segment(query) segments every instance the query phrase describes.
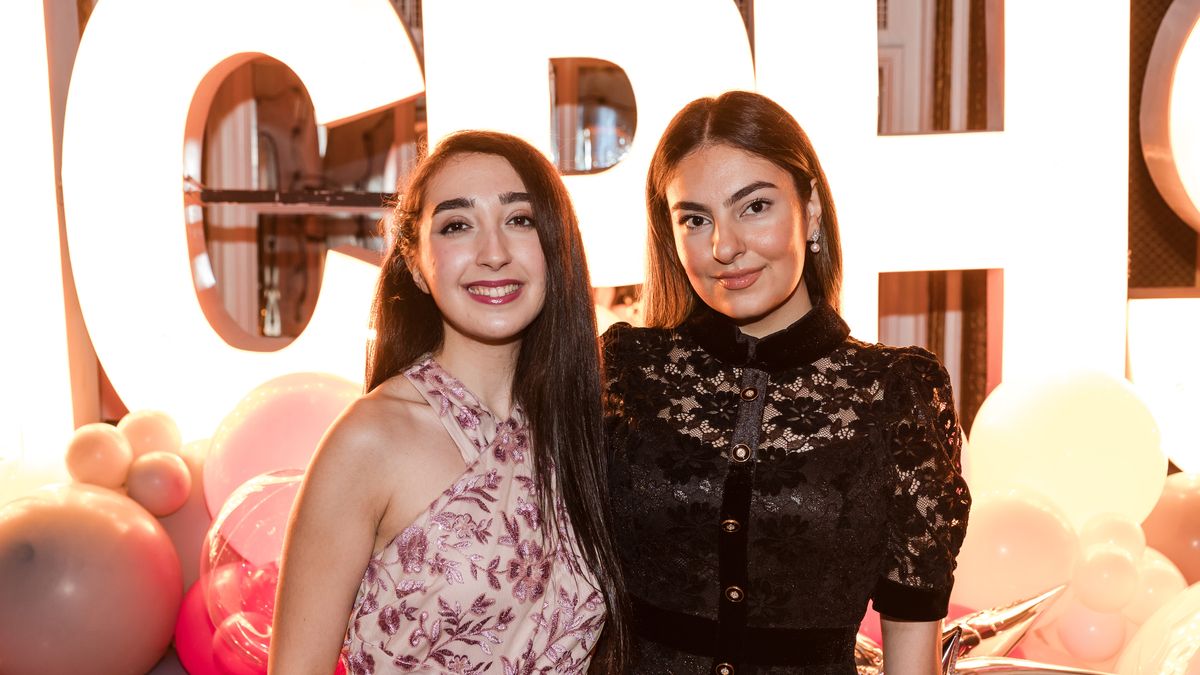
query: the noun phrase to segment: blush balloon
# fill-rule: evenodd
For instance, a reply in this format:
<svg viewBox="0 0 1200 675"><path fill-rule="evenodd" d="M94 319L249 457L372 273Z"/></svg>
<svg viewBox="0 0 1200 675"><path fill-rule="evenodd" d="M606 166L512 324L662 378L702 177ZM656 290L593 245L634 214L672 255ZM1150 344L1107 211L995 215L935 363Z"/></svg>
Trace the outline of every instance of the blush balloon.
<svg viewBox="0 0 1200 675"><path fill-rule="evenodd" d="M182 507L186 502L191 491L191 476L184 460L177 454L160 451L153 451L137 457L131 464L126 482L127 495L136 501L152 514L158 517L169 515Z"/></svg>
<svg viewBox="0 0 1200 675"><path fill-rule="evenodd" d="M181 436L179 428L173 419L164 412L150 410L138 410L125 415L117 424L117 428L128 440L135 458L151 452L166 452L178 454L181 449Z"/></svg>
<svg viewBox="0 0 1200 675"><path fill-rule="evenodd" d="M234 490L254 476L278 470L306 468L322 436L333 421L360 394L360 387L347 380L332 375L317 373L296 373L273 379L251 391L222 422L214 435L204 469L204 490L210 513L216 515Z"/></svg>
<svg viewBox="0 0 1200 675"><path fill-rule="evenodd" d="M1164 604L1183 591L1188 586L1181 572L1168 558L1152 548L1146 547L1138 568L1138 587L1131 602L1123 610L1123 614L1133 622L1140 625L1146 621Z"/></svg>
<svg viewBox="0 0 1200 675"><path fill-rule="evenodd" d="M187 500L181 508L168 516L160 517L160 523L172 541L180 558L183 574L184 587L191 588L199 578L200 556L203 540L213 520L205 503L203 491L203 464L208 448L208 439L188 443L182 449L180 455L187 466L190 478L191 486Z"/></svg>
<svg viewBox="0 0 1200 675"><path fill-rule="evenodd" d="M1167 477L1160 499L1142 525L1146 535L1147 544L1164 554L1179 568L1188 584L1200 583L1200 474L1175 473Z"/></svg>
<svg viewBox="0 0 1200 675"><path fill-rule="evenodd" d="M154 667L170 643L182 595L179 560L169 538L151 515L130 499L106 489L74 483L10 503L0 510L0 651L5 675L68 673L75 675L109 675L113 673L145 673Z"/></svg>
<svg viewBox="0 0 1200 675"><path fill-rule="evenodd" d="M94 423L85 425L76 430L67 448L66 460L67 468L72 478L76 481L114 489L119 488L124 484L134 454L127 440L115 427L104 423Z"/></svg>

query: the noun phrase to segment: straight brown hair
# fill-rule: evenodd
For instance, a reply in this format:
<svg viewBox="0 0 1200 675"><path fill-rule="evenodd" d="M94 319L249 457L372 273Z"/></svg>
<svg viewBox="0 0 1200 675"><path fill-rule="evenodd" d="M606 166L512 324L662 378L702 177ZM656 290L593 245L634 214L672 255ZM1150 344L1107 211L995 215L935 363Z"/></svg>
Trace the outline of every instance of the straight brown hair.
<svg viewBox="0 0 1200 675"><path fill-rule="evenodd" d="M812 180L821 204L820 253L805 255L803 278L813 305L823 302L839 309L842 269L841 250L836 211L827 180L811 142L794 118L782 107L767 97L752 92L730 91L719 96L698 99L688 104L672 119L660 140L651 161L646 184L646 197L649 220L647 248L647 271L642 293L646 325L653 327L676 328L702 302L690 284L676 251L673 228L666 196L666 189L682 160L700 148L723 144L751 153L770 161L790 174L803 206L812 198Z"/></svg>

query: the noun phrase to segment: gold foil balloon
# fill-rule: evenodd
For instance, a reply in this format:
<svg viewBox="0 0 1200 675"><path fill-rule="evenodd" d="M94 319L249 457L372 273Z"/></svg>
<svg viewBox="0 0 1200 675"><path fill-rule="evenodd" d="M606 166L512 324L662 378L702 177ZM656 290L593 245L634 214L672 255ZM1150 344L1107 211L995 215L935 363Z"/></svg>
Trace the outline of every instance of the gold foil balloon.
<svg viewBox="0 0 1200 675"><path fill-rule="evenodd" d="M71 483L11 503L0 510L0 672L9 675L44 675L48 674L103 675L147 673L169 646L182 593L179 561L170 540L154 518L132 500L110 490Z"/></svg>
<svg viewBox="0 0 1200 675"><path fill-rule="evenodd" d="M984 610L960 618L947 623L947 630L959 629L962 633L959 642L959 657L978 656L1006 656L1044 614L1049 607L1058 600L1066 588L1064 584L1038 595L1003 607Z"/></svg>

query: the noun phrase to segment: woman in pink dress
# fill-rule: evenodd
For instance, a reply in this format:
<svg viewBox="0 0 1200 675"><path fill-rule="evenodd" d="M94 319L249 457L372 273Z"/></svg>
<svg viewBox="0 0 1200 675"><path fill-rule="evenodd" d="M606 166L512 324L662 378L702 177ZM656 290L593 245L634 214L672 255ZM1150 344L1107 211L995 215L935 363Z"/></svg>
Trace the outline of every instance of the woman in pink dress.
<svg viewBox="0 0 1200 675"><path fill-rule="evenodd" d="M311 463L294 510L285 545L270 657L271 675L332 674L339 654L351 675L413 671L500 674L585 673L604 624L616 639L605 639L603 662L620 673L624 643L618 600L622 590L607 518L601 427L599 368L590 284L575 215L557 171L535 148L511 136L486 132L463 132L447 137L416 170L395 212L394 241L382 267L373 313L376 336L368 357L366 391L330 429Z"/></svg>

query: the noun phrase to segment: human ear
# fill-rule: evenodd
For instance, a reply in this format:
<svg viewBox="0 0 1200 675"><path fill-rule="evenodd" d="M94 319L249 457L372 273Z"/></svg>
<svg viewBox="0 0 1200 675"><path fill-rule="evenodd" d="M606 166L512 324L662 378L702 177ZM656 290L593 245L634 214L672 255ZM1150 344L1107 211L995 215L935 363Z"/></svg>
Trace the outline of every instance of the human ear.
<svg viewBox="0 0 1200 675"><path fill-rule="evenodd" d="M806 205L806 232L807 238L811 239L819 230L821 221L822 207L816 181L815 178L810 181L810 195Z"/></svg>

